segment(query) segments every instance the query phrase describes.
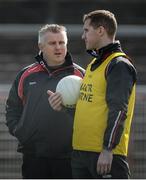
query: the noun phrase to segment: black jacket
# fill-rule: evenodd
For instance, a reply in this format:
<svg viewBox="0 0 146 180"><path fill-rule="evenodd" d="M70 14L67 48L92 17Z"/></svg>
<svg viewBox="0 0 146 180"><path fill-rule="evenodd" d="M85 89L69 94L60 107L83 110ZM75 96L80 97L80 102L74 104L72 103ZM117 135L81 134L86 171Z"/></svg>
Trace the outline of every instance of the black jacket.
<svg viewBox="0 0 146 180"><path fill-rule="evenodd" d="M58 81L65 76L75 74L79 76L83 77L84 71L82 68L72 62L72 59L69 53L67 53L65 63L59 67L54 68L48 67L46 63L43 59L42 55L38 55L36 58L36 63L33 64L23 69L17 76L14 82L10 91L9 96L6 103L6 123L9 129L10 133L14 136L19 140L18 151L31 154L35 156L44 157L49 157L53 158L64 157L68 156L72 150L72 136L73 118L64 112L57 112L52 109L49 104L48 100L47 89L55 91Z"/></svg>
<svg viewBox="0 0 146 180"><path fill-rule="evenodd" d="M137 76L136 70L134 66L129 57L125 56L125 57L120 56L120 57L115 58L110 62L105 71L105 77L107 81L107 86L105 98L109 109L108 119L107 122L107 127L104 136L104 140L103 145L105 149L112 149L119 143L123 130L124 122L126 118L127 109L128 105L129 98L134 84L136 82ZM107 56L108 56L114 52L122 52L120 42L116 41L118 42L112 43L98 50L100 51L92 50L86 51L90 54L96 58L96 60L92 66L91 69L93 71L97 68L103 63ZM120 119L117 121L121 123L119 123L115 125L117 118ZM119 112L121 112L121 116L118 116ZM110 141L111 138L114 141ZM114 138L111 137L114 136Z"/></svg>

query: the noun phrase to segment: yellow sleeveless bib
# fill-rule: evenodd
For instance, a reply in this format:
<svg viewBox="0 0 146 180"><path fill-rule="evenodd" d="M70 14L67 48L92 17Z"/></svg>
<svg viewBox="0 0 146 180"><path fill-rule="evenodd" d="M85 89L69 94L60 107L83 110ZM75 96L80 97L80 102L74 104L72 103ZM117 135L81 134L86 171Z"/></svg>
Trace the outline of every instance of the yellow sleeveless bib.
<svg viewBox="0 0 146 180"><path fill-rule="evenodd" d="M110 61L119 56L126 56L125 54L120 52L121 53L114 53L109 56L96 70L92 71L90 71L91 65L94 63L95 59L88 65L86 72L80 91L80 97L77 103L75 116L73 136L73 148L76 150L90 151L97 152L101 152L103 148L103 139L105 130L107 126L108 107L106 101L105 102L106 88L107 84L106 83L105 74L105 70ZM124 129L120 142L113 151L114 155L115 154L127 155L127 153L129 137L131 122L133 114L134 105L135 99L135 86L134 86L130 97L128 106L127 119L125 120Z"/></svg>

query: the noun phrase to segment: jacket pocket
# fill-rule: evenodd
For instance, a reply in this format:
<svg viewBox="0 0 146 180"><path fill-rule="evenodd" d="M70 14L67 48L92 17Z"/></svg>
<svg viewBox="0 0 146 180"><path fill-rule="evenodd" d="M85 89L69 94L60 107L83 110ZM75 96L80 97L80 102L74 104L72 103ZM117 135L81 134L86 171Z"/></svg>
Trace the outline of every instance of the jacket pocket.
<svg viewBox="0 0 146 180"><path fill-rule="evenodd" d="M36 134L37 130L37 124L34 119L34 121L28 121L24 122L23 119L21 119L18 124L14 132L15 137L17 138L20 143L20 144L24 144L28 141L31 140L32 137Z"/></svg>

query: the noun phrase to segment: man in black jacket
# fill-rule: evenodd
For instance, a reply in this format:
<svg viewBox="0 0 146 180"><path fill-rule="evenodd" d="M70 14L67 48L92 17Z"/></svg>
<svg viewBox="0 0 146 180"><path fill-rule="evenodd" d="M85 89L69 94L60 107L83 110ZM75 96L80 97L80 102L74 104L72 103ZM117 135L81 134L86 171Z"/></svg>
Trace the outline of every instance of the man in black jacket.
<svg viewBox="0 0 146 180"><path fill-rule="evenodd" d="M41 52L36 57L36 62L30 66L26 67L19 72L13 84L8 97L6 105L6 123L11 134L17 138L19 142L18 147L18 152L24 153L23 154L22 174L23 178L63 178L72 178L71 169L70 158L72 150L72 135L73 119L65 113L53 111L47 100L47 90L50 89L55 92L56 86L60 79L68 75L77 75L83 78L84 70L72 61L72 57L67 50L67 34L65 26L60 26L56 24L52 24L50 25L46 25L40 29L38 39L38 45Z"/></svg>
<svg viewBox="0 0 146 180"><path fill-rule="evenodd" d="M84 77L82 83L80 91L80 97L76 106L73 136L73 149L72 162L73 178L99 178L128 179L130 175L129 167L126 158L127 158L129 137L132 118L134 109L135 95L136 69L128 56L123 52L119 41L115 40L117 28L117 22L113 13L105 10L95 10L97 11L90 12L83 17L84 26L83 27L83 33L82 37L85 41L87 52L94 57L94 58L88 66ZM58 93L50 93L49 101L54 110L61 110L61 101Z"/></svg>

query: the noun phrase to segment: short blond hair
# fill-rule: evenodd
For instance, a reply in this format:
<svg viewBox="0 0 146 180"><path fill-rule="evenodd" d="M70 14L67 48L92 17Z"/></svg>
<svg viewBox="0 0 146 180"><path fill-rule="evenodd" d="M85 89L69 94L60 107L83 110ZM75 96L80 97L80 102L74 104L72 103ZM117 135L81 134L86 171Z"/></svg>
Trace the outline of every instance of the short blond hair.
<svg viewBox="0 0 146 180"><path fill-rule="evenodd" d="M66 27L61 25L55 24L47 24L45 25L39 30L38 35L38 43L41 43L42 42L42 38L44 35L45 34L48 32L56 33L63 32L61 31L65 32L66 36L67 39L67 31Z"/></svg>
<svg viewBox="0 0 146 180"><path fill-rule="evenodd" d="M87 14L86 13L83 17L83 22L84 22L88 19L90 19L90 25L94 27L92 28L96 28L95 29L99 27L99 26L103 26L106 29L107 33L110 37L114 37L117 31L117 21L113 13L107 10L94 10L96 11L92 11Z"/></svg>

